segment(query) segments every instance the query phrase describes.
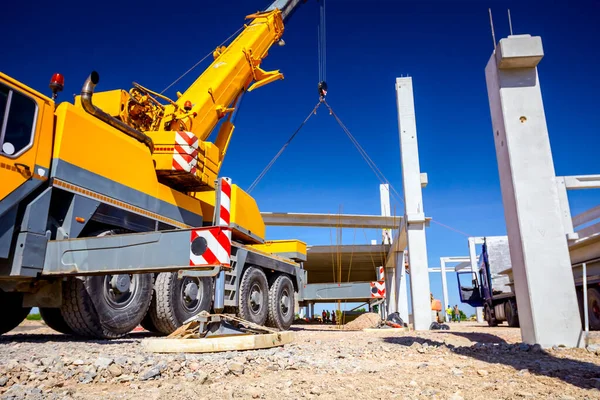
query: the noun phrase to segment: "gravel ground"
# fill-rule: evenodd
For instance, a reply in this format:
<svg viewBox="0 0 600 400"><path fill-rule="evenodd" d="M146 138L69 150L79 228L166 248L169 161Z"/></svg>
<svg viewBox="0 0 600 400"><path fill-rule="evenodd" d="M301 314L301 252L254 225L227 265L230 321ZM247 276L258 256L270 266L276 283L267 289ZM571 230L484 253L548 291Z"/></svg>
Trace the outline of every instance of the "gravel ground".
<svg viewBox="0 0 600 400"><path fill-rule="evenodd" d="M329 326L295 325L296 337L292 344L266 350L204 354L156 354L143 352L139 342L149 335L140 331L122 339L110 341L85 341L58 334L38 322L28 321L14 331L0 337L0 398L63 399L116 399L263 398L267 399L304 398L439 399L600 399L600 349L569 349L557 348L545 350L521 344L519 330L505 327L490 328L472 323L451 324L451 331L410 332L392 331L370 332L337 330Z"/></svg>

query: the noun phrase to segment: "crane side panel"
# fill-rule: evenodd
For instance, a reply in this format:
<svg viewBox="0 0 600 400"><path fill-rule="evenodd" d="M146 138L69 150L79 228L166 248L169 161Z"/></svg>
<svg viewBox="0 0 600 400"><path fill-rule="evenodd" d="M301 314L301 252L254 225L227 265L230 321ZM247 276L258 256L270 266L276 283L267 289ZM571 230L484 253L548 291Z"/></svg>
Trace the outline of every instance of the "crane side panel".
<svg viewBox="0 0 600 400"><path fill-rule="evenodd" d="M92 116L68 103L62 103L57 110L56 138L53 159L53 176L76 186L172 219L190 226L202 226L202 209L198 200L160 184L157 179L151 155L145 145L106 124Z"/></svg>

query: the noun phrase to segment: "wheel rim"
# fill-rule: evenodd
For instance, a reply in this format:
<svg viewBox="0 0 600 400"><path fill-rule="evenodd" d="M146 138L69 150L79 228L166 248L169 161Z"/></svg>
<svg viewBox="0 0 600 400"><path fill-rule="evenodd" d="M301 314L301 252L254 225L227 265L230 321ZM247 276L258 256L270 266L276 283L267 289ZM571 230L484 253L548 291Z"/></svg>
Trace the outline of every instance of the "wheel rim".
<svg viewBox="0 0 600 400"><path fill-rule="evenodd" d="M248 299L248 303L250 310L253 314L258 314L262 308L262 304L263 294L260 286L258 283L254 283L251 288L250 295Z"/></svg>
<svg viewBox="0 0 600 400"><path fill-rule="evenodd" d="M104 278L104 285L103 296L107 304L114 309L122 309L130 305L134 298L138 288L138 277L133 274L121 274L119 275L106 275Z"/></svg>
<svg viewBox="0 0 600 400"><path fill-rule="evenodd" d="M290 298L289 293L287 289L283 289L280 301L280 308L282 315L287 316L290 310Z"/></svg>
<svg viewBox="0 0 600 400"><path fill-rule="evenodd" d="M182 306L186 311L191 312L197 312L201 304L201 300L204 295L202 287L198 278L185 277L181 285L180 296L180 302Z"/></svg>

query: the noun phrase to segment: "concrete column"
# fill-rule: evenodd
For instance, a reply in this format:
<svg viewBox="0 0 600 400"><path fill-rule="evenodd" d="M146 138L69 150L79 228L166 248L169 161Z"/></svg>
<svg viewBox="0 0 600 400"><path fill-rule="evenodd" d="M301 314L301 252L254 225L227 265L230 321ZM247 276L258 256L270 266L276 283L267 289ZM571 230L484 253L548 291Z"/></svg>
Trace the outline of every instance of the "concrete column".
<svg viewBox="0 0 600 400"><path fill-rule="evenodd" d="M314 307L315 303L311 303L310 306L310 319L314 318L315 317L314 312Z"/></svg>
<svg viewBox="0 0 600 400"><path fill-rule="evenodd" d="M389 184L380 184L380 193L381 215L384 216L391 216L390 197ZM382 244L392 244L392 230L388 228L382 230Z"/></svg>
<svg viewBox="0 0 600 400"><path fill-rule="evenodd" d="M538 343L544 348L556 345L564 345L568 347L583 346L582 330L568 247L559 206L560 202L537 70L537 65L543 56L542 38L528 35L515 35L501 40L492 55L485 69L487 86L510 251L521 330L522 340L530 344Z"/></svg>
<svg viewBox="0 0 600 400"><path fill-rule="evenodd" d="M410 276L412 305L415 330L427 330L432 322L428 265L425 230L425 216L423 206L416 126L413 92L412 77L396 78L396 87L400 144L401 164L405 202L405 217L407 233L408 252L410 261Z"/></svg>
<svg viewBox="0 0 600 400"><path fill-rule="evenodd" d="M446 270L446 262L442 257L440 260L440 264L442 288L443 296L442 301L444 320L448 323L447 319L446 308L447 310L449 304L448 293L447 283Z"/></svg>
<svg viewBox="0 0 600 400"><path fill-rule="evenodd" d="M397 309L400 316L404 322L408 323L409 319L408 300L407 287L406 280L405 257L404 252L396 252L396 274L399 278L396 285L398 289L397 291L398 295L397 294L398 304Z"/></svg>
<svg viewBox="0 0 600 400"><path fill-rule="evenodd" d="M478 272L478 260L476 252L476 248L475 245L477 244L475 238L468 238L469 250L469 254L471 266L471 271L476 275L478 280L481 278ZM478 323L484 322L483 313L483 307L476 307L476 318Z"/></svg>
<svg viewBox="0 0 600 400"><path fill-rule="evenodd" d="M395 268L383 268L385 272L383 277L379 277L385 281L385 305L387 314L397 312L397 298L396 273Z"/></svg>

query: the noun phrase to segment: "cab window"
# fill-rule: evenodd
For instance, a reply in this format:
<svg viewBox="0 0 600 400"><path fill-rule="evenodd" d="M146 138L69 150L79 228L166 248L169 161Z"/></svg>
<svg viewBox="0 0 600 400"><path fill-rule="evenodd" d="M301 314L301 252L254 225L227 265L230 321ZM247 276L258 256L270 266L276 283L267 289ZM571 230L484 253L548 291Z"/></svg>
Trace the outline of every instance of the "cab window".
<svg viewBox="0 0 600 400"><path fill-rule="evenodd" d="M4 156L15 157L19 155L32 145L35 126L35 122L38 108L36 102L31 98L5 85L0 83L0 121L1 125L0 136L0 154Z"/></svg>

